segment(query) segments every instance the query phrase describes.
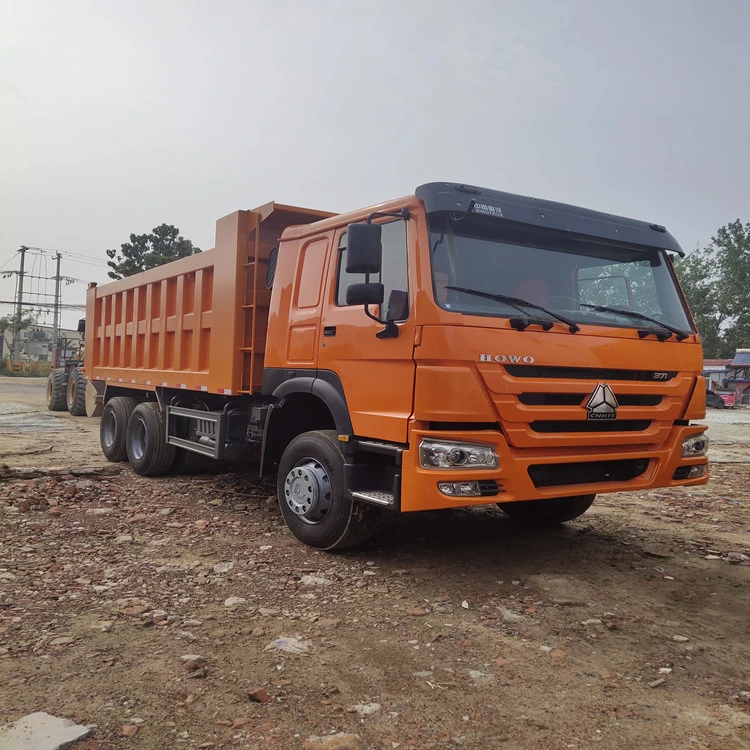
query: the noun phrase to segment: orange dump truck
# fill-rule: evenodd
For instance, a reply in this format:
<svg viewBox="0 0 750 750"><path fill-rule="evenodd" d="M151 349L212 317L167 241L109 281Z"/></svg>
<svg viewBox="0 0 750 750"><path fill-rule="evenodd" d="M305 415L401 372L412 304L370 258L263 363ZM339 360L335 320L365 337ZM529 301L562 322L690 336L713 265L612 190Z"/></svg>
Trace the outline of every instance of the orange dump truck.
<svg viewBox="0 0 750 750"><path fill-rule="evenodd" d="M159 475L186 465L193 454L255 466L260 475L277 474L279 505L289 529L300 542L325 550L352 546L368 537L384 513L496 503L513 519L525 523L560 523L585 513L597 493L706 483L707 475L705 426L692 422L706 415L700 340L673 271L671 255L683 252L664 226L461 184L433 183L421 186L411 196L341 215L271 203L219 219L214 249L88 291L85 375L105 385L100 445L109 461L128 460L140 475Z"/></svg>

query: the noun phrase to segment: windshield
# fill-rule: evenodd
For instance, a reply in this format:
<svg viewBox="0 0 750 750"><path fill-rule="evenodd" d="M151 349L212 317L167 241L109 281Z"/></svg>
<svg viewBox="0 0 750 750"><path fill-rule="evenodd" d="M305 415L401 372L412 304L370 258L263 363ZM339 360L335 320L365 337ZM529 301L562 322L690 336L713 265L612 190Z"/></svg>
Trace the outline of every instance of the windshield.
<svg viewBox="0 0 750 750"><path fill-rule="evenodd" d="M474 217L456 221L445 214L430 215L430 251L435 300L445 310L485 316L510 317L519 315L518 305L497 299L503 295L534 304L524 312L543 317L538 305L575 323L655 330L659 323L686 331L693 330L674 281L664 251L577 238L562 232L502 222L492 218ZM645 322L631 313L653 318L654 322Z"/></svg>

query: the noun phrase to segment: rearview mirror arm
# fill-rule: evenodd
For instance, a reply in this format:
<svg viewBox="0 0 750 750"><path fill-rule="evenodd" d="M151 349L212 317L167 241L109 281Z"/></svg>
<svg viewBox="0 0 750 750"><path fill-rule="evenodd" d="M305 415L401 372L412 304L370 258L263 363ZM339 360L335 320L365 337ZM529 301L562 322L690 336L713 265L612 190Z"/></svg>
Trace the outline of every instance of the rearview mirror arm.
<svg viewBox="0 0 750 750"><path fill-rule="evenodd" d="M379 217L388 217L399 218L408 221L410 217L410 212L407 207L403 207L399 212L375 212L371 214L367 217L366 223L371 224L373 219Z"/></svg>
<svg viewBox="0 0 750 750"><path fill-rule="evenodd" d="M383 320L373 314L369 310L369 305L364 305L364 311L367 317L378 323L382 324L386 327L376 333L376 337L380 339L389 338L396 338L399 334L398 326L392 321Z"/></svg>

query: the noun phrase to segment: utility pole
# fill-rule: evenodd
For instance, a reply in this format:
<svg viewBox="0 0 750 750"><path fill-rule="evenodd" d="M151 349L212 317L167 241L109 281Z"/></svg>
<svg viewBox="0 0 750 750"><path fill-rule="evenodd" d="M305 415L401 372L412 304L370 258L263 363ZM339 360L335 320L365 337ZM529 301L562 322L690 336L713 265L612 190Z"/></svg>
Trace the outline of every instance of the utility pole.
<svg viewBox="0 0 750 750"><path fill-rule="evenodd" d="M60 309L60 289L61 277L60 273L61 255L58 251L56 255L55 295L54 300L53 335L53 367L56 368L59 366L59 347L60 335L59 331Z"/></svg>
<svg viewBox="0 0 750 750"><path fill-rule="evenodd" d="M23 301L23 289L25 262L25 255L28 248L24 245L19 249L20 257L20 270L18 276L18 288L17 301L16 322L14 334L13 361L16 362L20 361L20 327L22 319Z"/></svg>

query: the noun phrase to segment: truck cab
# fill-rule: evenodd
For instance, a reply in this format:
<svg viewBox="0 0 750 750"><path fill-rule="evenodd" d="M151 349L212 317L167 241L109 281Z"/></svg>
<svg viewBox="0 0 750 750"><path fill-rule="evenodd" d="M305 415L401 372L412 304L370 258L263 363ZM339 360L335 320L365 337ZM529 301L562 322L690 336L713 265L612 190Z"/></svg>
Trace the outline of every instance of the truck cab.
<svg viewBox="0 0 750 750"><path fill-rule="evenodd" d="M661 226L559 204L449 182L423 185L412 196L284 231L276 258L263 383L264 392L286 400L296 397L329 413L343 452L361 457L374 448L394 459L390 472L368 469L373 487L363 489L403 512L493 502L521 520L563 520L589 506L596 493L706 482L705 427L690 422L705 415L701 344L672 268L670 254L683 254L675 239Z"/></svg>

